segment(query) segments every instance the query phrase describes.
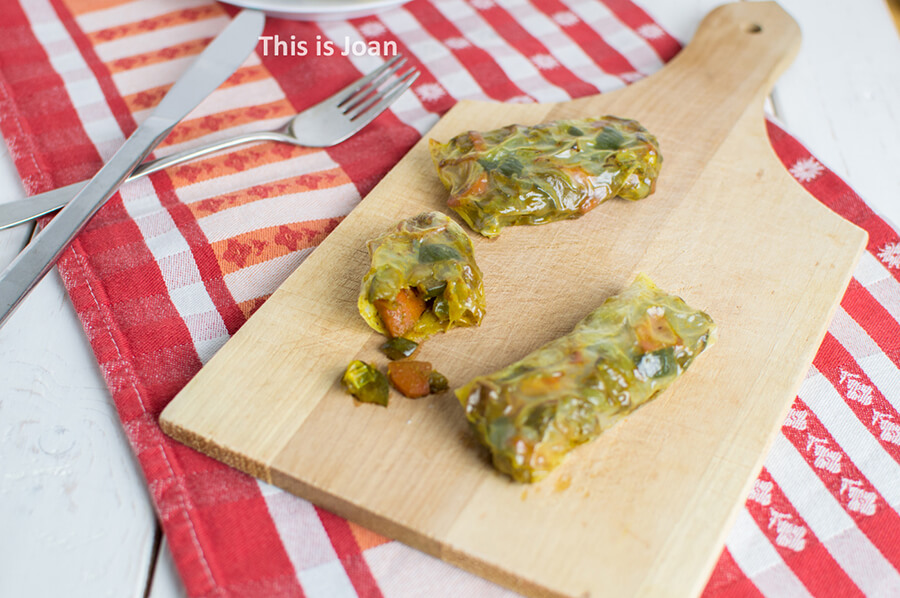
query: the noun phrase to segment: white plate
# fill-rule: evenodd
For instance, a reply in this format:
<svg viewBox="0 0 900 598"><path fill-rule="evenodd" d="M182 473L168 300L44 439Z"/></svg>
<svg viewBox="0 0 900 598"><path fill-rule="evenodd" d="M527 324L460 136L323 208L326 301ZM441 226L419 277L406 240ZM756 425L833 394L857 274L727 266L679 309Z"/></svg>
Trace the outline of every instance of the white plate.
<svg viewBox="0 0 900 598"><path fill-rule="evenodd" d="M353 18L372 14L407 2L410 0L225 0L228 4L264 11L268 16L298 20L333 20Z"/></svg>

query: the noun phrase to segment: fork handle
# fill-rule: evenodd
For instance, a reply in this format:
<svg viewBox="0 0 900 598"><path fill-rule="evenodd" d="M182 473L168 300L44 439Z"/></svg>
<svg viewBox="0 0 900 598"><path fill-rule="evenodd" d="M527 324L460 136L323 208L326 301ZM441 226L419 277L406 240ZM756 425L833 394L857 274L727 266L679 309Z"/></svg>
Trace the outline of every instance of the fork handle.
<svg viewBox="0 0 900 598"><path fill-rule="evenodd" d="M4 204L0 204L0 230L24 223L62 208L86 185L88 181L81 181L67 186ZM198 148L181 151L167 156L142 163L124 182L128 182L178 164L229 148L254 142L269 141L296 143L293 138L276 131L261 131L233 137Z"/></svg>

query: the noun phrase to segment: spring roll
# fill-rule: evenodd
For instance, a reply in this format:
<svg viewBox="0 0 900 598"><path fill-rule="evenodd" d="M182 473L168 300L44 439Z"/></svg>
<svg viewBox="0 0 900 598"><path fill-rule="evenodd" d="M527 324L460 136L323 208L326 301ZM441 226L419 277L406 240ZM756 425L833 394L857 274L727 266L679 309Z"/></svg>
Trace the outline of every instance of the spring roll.
<svg viewBox="0 0 900 598"><path fill-rule="evenodd" d="M486 132L468 131L443 144L430 139L430 150L441 181L450 192L448 206L457 212L472 229L487 237L496 237L505 226L545 223L579 217L615 195L630 200L639 200L653 192L662 162L657 139L636 121L609 116L574 120L560 120L532 126L513 125Z"/></svg>
<svg viewBox="0 0 900 598"><path fill-rule="evenodd" d="M716 327L709 315L686 305L684 301L659 289L646 275L641 274L624 292L607 300L578 324L570 334L554 340L520 360L492 374L477 377L455 392L478 440L490 450L494 466L517 481L529 483L540 480L561 463L572 449L595 438L632 411L656 397L672 383L715 338Z"/></svg>
<svg viewBox="0 0 900 598"><path fill-rule="evenodd" d="M485 300L482 274L475 261L471 240L460 226L440 212L428 212L402 221L392 230L367 243L371 259L371 268L363 279L358 300L359 313L372 328L393 338L404 338L418 343L434 333L456 327L479 325L485 313Z"/></svg>

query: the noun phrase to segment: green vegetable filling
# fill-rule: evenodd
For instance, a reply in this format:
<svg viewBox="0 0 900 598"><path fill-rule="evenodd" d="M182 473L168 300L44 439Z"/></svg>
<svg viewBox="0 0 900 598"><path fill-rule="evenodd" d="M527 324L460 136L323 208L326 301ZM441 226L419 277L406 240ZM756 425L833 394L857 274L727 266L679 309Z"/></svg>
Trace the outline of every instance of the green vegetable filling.
<svg viewBox="0 0 900 598"><path fill-rule="evenodd" d="M458 260L462 259L460 253L455 249L447 245L428 244L420 246L419 251L419 261L422 263L431 263L449 260Z"/></svg>
<svg viewBox="0 0 900 598"><path fill-rule="evenodd" d="M619 149L625 142L625 138L623 134L611 126L605 126L596 137L594 144L598 150L612 150Z"/></svg>
<svg viewBox="0 0 900 598"><path fill-rule="evenodd" d="M449 388L449 382L445 376L436 371L432 371L429 376L429 386L431 394L439 393L445 391Z"/></svg>
<svg viewBox="0 0 900 598"><path fill-rule="evenodd" d="M346 391L363 403L373 403L387 407L389 398L389 383L387 377L376 368L360 360L355 360L348 365L341 381Z"/></svg>
<svg viewBox="0 0 900 598"><path fill-rule="evenodd" d="M396 337L389 340L380 346L381 351L391 360L397 360L409 357L415 353L419 345L413 341L400 337Z"/></svg>

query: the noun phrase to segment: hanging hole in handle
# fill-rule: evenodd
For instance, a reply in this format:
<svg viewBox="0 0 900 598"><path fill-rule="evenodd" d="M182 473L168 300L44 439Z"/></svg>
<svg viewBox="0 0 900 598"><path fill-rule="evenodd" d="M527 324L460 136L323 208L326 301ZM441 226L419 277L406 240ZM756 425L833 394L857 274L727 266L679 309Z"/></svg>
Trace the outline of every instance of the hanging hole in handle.
<svg viewBox="0 0 900 598"><path fill-rule="evenodd" d="M752 23L744 25L744 31L751 34L756 34L760 33L764 30L761 25L757 23Z"/></svg>

